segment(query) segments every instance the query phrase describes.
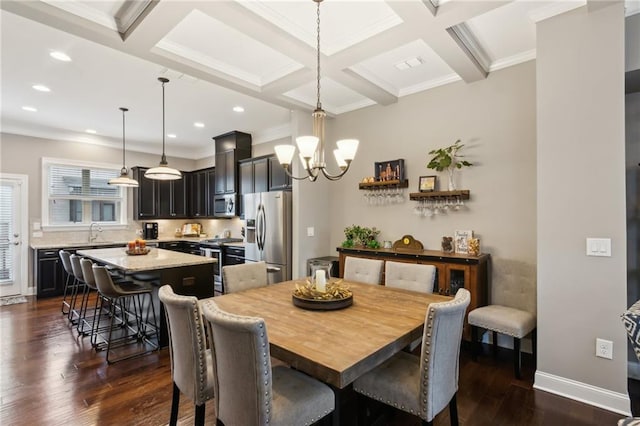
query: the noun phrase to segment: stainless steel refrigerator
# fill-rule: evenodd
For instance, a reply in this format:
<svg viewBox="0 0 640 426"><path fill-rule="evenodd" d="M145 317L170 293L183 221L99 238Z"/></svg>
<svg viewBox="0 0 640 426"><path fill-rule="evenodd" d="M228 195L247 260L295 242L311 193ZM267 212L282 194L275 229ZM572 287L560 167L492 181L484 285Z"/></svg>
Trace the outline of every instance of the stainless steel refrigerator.
<svg viewBox="0 0 640 426"><path fill-rule="evenodd" d="M245 210L246 227L245 232L245 262L253 262L266 261L268 269L269 284L290 280L292 276L292 202L291 193L287 191L275 191L250 194L245 194L243 199Z"/></svg>

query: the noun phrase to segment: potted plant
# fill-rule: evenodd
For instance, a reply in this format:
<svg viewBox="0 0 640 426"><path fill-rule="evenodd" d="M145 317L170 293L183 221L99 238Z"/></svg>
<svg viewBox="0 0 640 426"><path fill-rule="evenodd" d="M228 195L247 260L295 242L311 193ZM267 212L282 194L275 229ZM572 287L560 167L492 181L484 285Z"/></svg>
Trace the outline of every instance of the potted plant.
<svg viewBox="0 0 640 426"><path fill-rule="evenodd" d="M447 169L449 180L449 190L455 190L454 173L455 170L464 167L472 166L473 164L465 160L459 159L464 156L459 154L460 149L464 147L459 138L453 145L443 148L432 150L428 153L434 157L432 157L426 167L440 172Z"/></svg>
<svg viewBox="0 0 640 426"><path fill-rule="evenodd" d="M353 247L363 247L375 249L381 247L376 237L379 235L380 231L375 228L363 227L356 225L354 225L344 228L345 240L342 244L342 247L348 248Z"/></svg>

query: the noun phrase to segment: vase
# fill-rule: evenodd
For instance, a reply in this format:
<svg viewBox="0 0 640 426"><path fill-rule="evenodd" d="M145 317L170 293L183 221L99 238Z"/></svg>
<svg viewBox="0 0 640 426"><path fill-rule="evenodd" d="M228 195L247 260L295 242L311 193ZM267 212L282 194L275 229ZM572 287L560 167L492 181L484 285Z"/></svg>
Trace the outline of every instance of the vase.
<svg viewBox="0 0 640 426"><path fill-rule="evenodd" d="M449 168L448 171L448 190L451 191L455 191L456 189L455 180L454 182L455 172L455 168Z"/></svg>

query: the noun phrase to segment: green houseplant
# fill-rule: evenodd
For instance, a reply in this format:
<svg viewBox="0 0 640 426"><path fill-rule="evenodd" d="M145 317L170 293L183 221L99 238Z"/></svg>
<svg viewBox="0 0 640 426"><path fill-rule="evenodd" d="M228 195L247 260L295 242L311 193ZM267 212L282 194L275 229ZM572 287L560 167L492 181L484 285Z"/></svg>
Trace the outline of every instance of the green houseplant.
<svg viewBox="0 0 640 426"><path fill-rule="evenodd" d="M379 235L380 231L374 227L372 228L355 225L344 228L345 238L345 242L344 240L341 246L346 248L353 247L365 247L374 249L381 247L376 237Z"/></svg>
<svg viewBox="0 0 640 426"><path fill-rule="evenodd" d="M458 153L464 146L459 138L455 143L450 146L429 151L429 155L433 155L426 167L435 170L439 172L447 170L449 179L449 190L455 190L454 171L463 167L468 167L474 164L460 158L464 156Z"/></svg>

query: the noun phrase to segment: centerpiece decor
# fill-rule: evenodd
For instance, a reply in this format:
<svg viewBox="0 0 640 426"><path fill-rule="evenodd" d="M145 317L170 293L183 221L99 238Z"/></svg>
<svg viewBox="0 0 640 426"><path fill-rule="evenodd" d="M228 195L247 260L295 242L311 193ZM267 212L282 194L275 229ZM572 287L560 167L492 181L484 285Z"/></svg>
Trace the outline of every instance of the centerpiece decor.
<svg viewBox="0 0 640 426"><path fill-rule="evenodd" d="M375 249L380 248L380 244L377 240L377 237L381 231L376 228L363 227L356 225L352 225L344 229L345 239L342 244L342 247L347 248L351 248L355 247Z"/></svg>
<svg viewBox="0 0 640 426"><path fill-rule="evenodd" d="M303 282L296 282L294 291L292 297L292 301L295 306L305 309L314 310L332 310L341 309L352 305L353 301L353 293L346 284L344 284L342 279L330 281L320 287L311 283L308 279Z"/></svg>
<svg viewBox="0 0 640 426"><path fill-rule="evenodd" d="M454 144L450 146L429 151L429 154L434 156L429 161L427 168L435 170L439 172L447 170L449 179L449 190L452 191L456 190L456 187L454 179L454 173L456 169L460 169L463 167L471 167L473 164L465 160L459 159L464 156L459 154L459 152L464 146L459 138Z"/></svg>

